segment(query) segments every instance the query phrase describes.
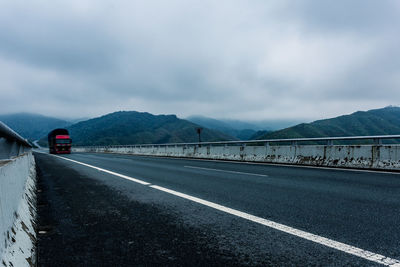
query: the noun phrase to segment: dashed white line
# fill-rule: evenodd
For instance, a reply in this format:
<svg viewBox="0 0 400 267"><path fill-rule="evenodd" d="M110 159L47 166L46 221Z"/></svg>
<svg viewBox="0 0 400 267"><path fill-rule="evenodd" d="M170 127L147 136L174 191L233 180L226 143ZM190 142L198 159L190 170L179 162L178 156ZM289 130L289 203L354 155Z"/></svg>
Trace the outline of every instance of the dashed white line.
<svg viewBox="0 0 400 267"><path fill-rule="evenodd" d="M282 224L256 216L218 204L182 193L170 189L155 185L149 183L135 178L124 175L88 164L67 158L54 155L53 156L104 172L109 174L135 182L140 184L145 185L157 190L174 195L217 210L254 222L291 235L328 247L380 264L393 267L400 267L400 260L392 258L366 250L340 242L317 235L307 232Z"/></svg>
<svg viewBox="0 0 400 267"><path fill-rule="evenodd" d="M235 174L239 174L250 175L255 176L268 177L268 175L262 174L251 173L235 171L219 169L208 168L193 166L183 166L186 168L198 169L205 170L221 172L231 173Z"/></svg>

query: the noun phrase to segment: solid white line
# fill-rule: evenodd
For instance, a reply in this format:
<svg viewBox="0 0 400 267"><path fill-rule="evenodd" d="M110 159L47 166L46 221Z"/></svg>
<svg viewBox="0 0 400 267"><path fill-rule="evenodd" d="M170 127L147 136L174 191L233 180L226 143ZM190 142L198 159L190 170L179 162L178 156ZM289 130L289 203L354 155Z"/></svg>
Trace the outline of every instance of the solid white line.
<svg viewBox="0 0 400 267"><path fill-rule="evenodd" d="M382 255L353 246L307 232L282 224L259 217L221 205L205 200L182 193L169 189L155 185L151 185L150 183L134 178L114 172L64 157L53 155L53 156L104 172L116 176L147 186L194 202L235 216L278 230L318 244L338 250L364 259L384 265L394 267L400 267L400 260L399 260Z"/></svg>
<svg viewBox="0 0 400 267"><path fill-rule="evenodd" d="M82 165L88 167L107 173L112 175L117 176L121 178L129 180L143 185L150 185L150 183L144 181L128 176L111 171L101 168L84 163L78 161L63 157L55 155L53 155L53 156L66 160Z"/></svg>
<svg viewBox="0 0 400 267"><path fill-rule="evenodd" d="M233 209L208 201L182 193L162 187L155 185L150 185L150 187L188 200L201 204L226 213L257 223L307 240L332 248L343 252L357 256L364 259L388 266L396 267L400 266L400 261L396 259L391 258L365 250L333 240L297 229L259 217L243 212Z"/></svg>
<svg viewBox="0 0 400 267"><path fill-rule="evenodd" d="M185 166L183 167L195 169L207 170L220 172L224 172L237 174L241 174L257 176L268 177L268 175L261 174L249 173L244 172L234 171L219 169L208 168L193 166Z"/></svg>

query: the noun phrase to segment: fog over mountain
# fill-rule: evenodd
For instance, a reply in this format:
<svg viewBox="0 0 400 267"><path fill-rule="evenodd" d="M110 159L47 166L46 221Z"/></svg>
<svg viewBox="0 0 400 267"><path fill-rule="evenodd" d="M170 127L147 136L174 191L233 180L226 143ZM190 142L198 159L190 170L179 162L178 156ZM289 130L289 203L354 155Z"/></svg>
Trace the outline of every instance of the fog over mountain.
<svg viewBox="0 0 400 267"><path fill-rule="evenodd" d="M52 129L66 127L72 124L71 122L57 118L49 117L37 114L25 113L18 113L16 114L12 114L0 115L0 120L19 134L23 137L32 140L36 140L41 138L49 133Z"/></svg>

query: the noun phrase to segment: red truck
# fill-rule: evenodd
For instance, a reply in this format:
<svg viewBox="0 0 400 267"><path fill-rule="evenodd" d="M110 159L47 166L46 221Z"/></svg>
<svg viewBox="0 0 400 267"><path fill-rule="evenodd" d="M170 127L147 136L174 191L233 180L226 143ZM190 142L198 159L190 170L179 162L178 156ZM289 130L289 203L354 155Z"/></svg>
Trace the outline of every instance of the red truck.
<svg viewBox="0 0 400 267"><path fill-rule="evenodd" d="M48 135L48 139L49 151L50 154L70 154L71 152L71 145L72 141L69 134L68 130L59 128L61 129L55 129L51 131Z"/></svg>

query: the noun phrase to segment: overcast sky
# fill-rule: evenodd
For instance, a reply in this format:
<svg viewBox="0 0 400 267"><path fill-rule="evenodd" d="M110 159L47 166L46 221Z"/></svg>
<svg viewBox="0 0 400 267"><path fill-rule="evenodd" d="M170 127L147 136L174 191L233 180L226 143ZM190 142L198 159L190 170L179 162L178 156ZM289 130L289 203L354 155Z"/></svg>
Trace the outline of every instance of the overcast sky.
<svg viewBox="0 0 400 267"><path fill-rule="evenodd" d="M392 105L400 105L400 1L369 0L298 0L294 1L276 0L188 0L102 1L98 0L38 1L0 0L0 113L31 112L60 117L92 117L120 110L145 111L156 114L176 114L181 117L197 114L217 118L228 118L252 120L277 119L295 119L307 121Z"/></svg>

